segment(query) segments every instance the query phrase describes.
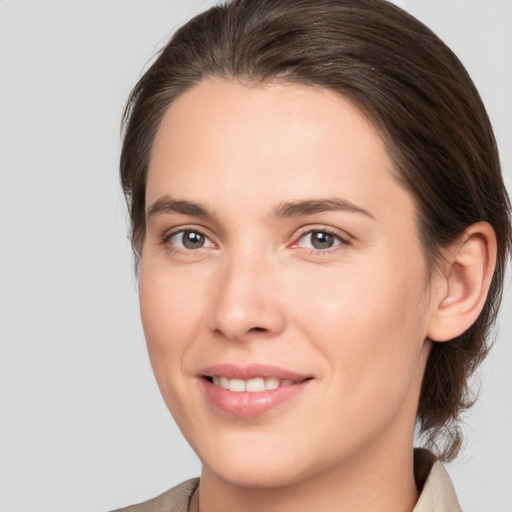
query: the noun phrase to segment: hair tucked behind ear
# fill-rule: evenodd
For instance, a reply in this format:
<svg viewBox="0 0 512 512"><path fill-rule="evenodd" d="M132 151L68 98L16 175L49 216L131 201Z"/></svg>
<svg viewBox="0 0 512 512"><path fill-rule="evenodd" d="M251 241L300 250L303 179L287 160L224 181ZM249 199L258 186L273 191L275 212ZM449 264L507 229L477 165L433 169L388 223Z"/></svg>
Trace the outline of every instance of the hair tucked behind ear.
<svg viewBox="0 0 512 512"><path fill-rule="evenodd" d="M234 0L200 14L178 30L134 88L128 102L124 118L124 138L120 164L122 184L130 212L133 247L136 255L141 253L145 232L145 190L149 156L161 120L167 108L180 94L207 77L216 76L240 81L250 86L273 81L292 82L328 88L350 99L379 129L395 167L396 177L415 199L418 212L418 231L428 260L433 269L442 249L454 242L470 224L480 221L488 221L495 230L498 242L498 262L486 304L476 323L464 334L446 343L434 343L426 369L418 410L420 428L443 457L450 459L456 455L462 440L457 422L461 412L471 404L468 379L487 353L489 336L499 307L506 263L511 243L510 204L502 179L496 142L483 104L463 65L441 40L420 22L397 7L383 0Z"/></svg>

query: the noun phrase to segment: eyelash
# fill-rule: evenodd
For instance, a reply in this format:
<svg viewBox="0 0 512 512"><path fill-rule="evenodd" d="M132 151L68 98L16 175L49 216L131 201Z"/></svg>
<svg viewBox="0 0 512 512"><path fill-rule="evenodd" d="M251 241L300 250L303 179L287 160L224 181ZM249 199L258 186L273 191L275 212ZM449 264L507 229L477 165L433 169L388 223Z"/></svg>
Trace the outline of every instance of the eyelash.
<svg viewBox="0 0 512 512"><path fill-rule="evenodd" d="M340 246L345 246L350 244L349 240L333 230L328 228L322 227L323 228L309 229L301 233L290 246L292 248L300 248L298 242L307 236L316 233L323 233L332 236L337 242L333 247L325 249L305 248L308 249L310 254L315 255L328 255L340 250ZM167 247L170 252L183 254L185 255L199 252L207 247L202 246L195 249L190 249L178 247L170 243L171 239L177 235L183 235L186 233L193 233L202 236L214 246L216 245L210 239L208 235L199 229L191 227L184 227L164 235L162 242Z"/></svg>
<svg viewBox="0 0 512 512"><path fill-rule="evenodd" d="M205 249L205 247L201 247L194 249L189 249L185 248L177 247L170 242L172 238L176 236L181 234L182 236L186 233L193 233L202 236L212 244L215 245L210 239L208 235L201 230L196 228L190 227L183 227L179 229L171 232L163 236L162 242L167 248L170 252L174 253L178 253L186 255L188 254L200 252Z"/></svg>
<svg viewBox="0 0 512 512"><path fill-rule="evenodd" d="M298 242L308 235L311 235L315 233L320 233L327 234L335 238L337 242L333 247L325 249L321 249L309 248L309 253L313 255L329 255L334 253L338 251L343 246L349 245L350 241L346 238L342 237L339 233L333 230L328 228L323 227L321 228L309 229L300 234L300 235L292 245L291 248L298 248Z"/></svg>

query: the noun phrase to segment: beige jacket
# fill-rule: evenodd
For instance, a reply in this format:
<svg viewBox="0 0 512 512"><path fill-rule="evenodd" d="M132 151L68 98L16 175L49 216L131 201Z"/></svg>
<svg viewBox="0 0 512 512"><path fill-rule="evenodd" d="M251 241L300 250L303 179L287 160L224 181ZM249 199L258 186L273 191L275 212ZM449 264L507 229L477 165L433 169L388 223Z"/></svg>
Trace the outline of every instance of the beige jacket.
<svg viewBox="0 0 512 512"><path fill-rule="evenodd" d="M425 450L415 450L415 470L418 486L421 490L420 498L412 512L461 512L454 488L449 476L440 461L434 461L433 457ZM120 509L113 512L188 512L190 499L199 484L199 478L186 481L155 498L140 504Z"/></svg>

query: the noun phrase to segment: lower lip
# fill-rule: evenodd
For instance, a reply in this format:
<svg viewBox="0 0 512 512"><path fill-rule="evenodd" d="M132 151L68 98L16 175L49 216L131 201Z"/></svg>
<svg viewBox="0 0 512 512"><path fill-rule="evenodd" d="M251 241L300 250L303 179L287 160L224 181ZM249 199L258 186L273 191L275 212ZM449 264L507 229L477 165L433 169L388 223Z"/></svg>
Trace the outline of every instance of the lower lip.
<svg viewBox="0 0 512 512"><path fill-rule="evenodd" d="M235 392L222 388L203 378L202 377L201 381L206 394L214 406L220 411L228 415L246 417L254 417L262 415L282 404L291 400L303 391L311 380L306 380L299 383L287 386L282 386L276 389L259 392Z"/></svg>

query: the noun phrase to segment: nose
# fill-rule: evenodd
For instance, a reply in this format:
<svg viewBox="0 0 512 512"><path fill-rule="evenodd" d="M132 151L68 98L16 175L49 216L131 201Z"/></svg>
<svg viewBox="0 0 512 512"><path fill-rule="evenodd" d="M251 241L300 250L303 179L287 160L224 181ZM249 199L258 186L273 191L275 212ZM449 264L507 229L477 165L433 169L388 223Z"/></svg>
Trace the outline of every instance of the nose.
<svg viewBox="0 0 512 512"><path fill-rule="evenodd" d="M208 321L210 330L216 335L235 341L244 341L255 338L269 338L277 336L285 329L285 317L279 294L278 271L272 263L263 257L254 255L234 255L226 261L218 271L210 312Z"/></svg>

